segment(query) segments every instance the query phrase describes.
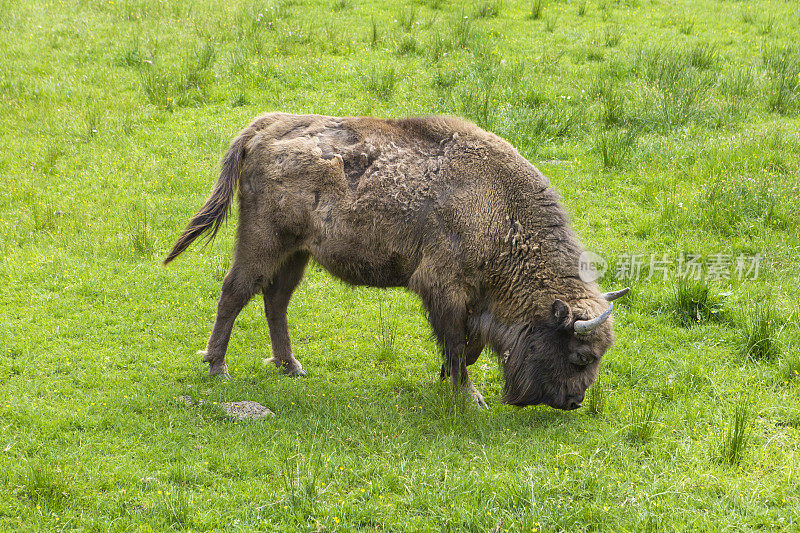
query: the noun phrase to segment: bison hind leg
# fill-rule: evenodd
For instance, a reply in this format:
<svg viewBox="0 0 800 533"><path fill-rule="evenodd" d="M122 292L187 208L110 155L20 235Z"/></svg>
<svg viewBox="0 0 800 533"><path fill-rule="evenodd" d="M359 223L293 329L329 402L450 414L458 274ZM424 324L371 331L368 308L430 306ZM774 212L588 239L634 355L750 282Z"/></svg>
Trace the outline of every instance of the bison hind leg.
<svg viewBox="0 0 800 533"><path fill-rule="evenodd" d="M303 377L307 375L301 364L293 355L288 330L288 322L287 311L289 302L292 295L302 278L309 259L309 254L305 251L297 251L286 258L269 281L264 286L262 291L264 302L265 313L268 323L273 356L269 360L287 375L295 377Z"/></svg>
<svg viewBox="0 0 800 533"><path fill-rule="evenodd" d="M221 295L218 304L217 313L212 331L207 344L206 350L198 353L203 355L203 362L209 363L209 375L217 375L225 379L230 378L225 357L234 322L240 312L256 292L258 284L256 278L249 274L247 269L241 266L239 261L235 259L223 282Z"/></svg>

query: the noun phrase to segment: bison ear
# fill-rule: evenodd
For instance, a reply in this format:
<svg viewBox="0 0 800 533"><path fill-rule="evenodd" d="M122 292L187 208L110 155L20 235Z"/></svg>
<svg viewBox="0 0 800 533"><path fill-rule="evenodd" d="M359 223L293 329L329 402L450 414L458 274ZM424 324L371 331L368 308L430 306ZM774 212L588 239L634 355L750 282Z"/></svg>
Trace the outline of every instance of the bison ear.
<svg viewBox="0 0 800 533"><path fill-rule="evenodd" d="M560 299L556 299L552 306L552 310L557 326L561 329L570 329L572 326L572 312L570 307L567 303Z"/></svg>

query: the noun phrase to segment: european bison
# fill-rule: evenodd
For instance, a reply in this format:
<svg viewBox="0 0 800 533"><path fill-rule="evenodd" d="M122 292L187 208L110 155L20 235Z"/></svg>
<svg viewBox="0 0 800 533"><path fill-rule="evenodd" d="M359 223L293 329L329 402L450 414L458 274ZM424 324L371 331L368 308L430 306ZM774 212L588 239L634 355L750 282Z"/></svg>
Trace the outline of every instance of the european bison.
<svg viewBox="0 0 800 533"><path fill-rule="evenodd" d="M468 378L467 370L488 343L498 357L505 376L504 401L513 405L546 404L559 409L577 409L597 375L600 359L613 342L610 300L623 295L628 289L602 295L595 283L582 281L578 269L581 247L557 195L545 177L504 140L469 123L450 117L430 117L399 120L271 113L258 117L234 139L224 159L220 176L207 202L191 221L164 262L169 263L206 231L212 240L228 214L237 187L240 207L237 237L232 266L223 283L216 320L203 357L211 374L227 375L225 354L235 318L258 290L263 294L273 353L272 361L288 375L306 375L300 363L292 354L287 324L287 305L311 257L337 277L351 284L381 287L406 287L420 296L444 356L441 377L451 376L453 387L468 391L482 407L486 403Z"/></svg>

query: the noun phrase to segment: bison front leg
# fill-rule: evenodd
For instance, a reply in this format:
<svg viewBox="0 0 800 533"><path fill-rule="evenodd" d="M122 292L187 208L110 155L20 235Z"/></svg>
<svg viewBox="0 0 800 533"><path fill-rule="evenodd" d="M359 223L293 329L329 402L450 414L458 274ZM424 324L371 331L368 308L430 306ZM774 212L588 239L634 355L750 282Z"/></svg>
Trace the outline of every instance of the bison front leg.
<svg viewBox="0 0 800 533"><path fill-rule="evenodd" d="M238 315L254 294L256 287L255 281L242 270L235 261L231 269L224 279L215 322L205 351L200 352L203 356L203 361L209 363L209 375L219 375L226 379L230 377L225 360L225 356L233 325Z"/></svg>
<svg viewBox="0 0 800 533"><path fill-rule="evenodd" d="M467 393L480 407L487 408L485 401L468 377L467 366L476 361L483 347L479 340L468 337L466 298L456 282L441 277L448 270L435 261L424 261L409 280L408 287L420 296L427 312L432 328L442 350L444 361L441 374L443 378L450 375L453 390Z"/></svg>
<svg viewBox="0 0 800 533"><path fill-rule="evenodd" d="M480 339L475 337L467 337L466 332L465 321L459 320L462 314L450 312L437 315L430 314L431 322L443 352L444 360L440 374L441 380L450 375L453 390L465 392L479 407L487 409L488 407L482 395L475 387L468 376L467 366L472 365L478 358L484 346Z"/></svg>
<svg viewBox="0 0 800 533"><path fill-rule="evenodd" d="M479 336L473 336L468 339L464 349L464 353L465 365L468 367L475 363L482 352L485 345L481 340ZM446 378L451 376L451 364L449 361L445 360L442 365L440 373L440 379L444 380Z"/></svg>
<svg viewBox="0 0 800 533"><path fill-rule="evenodd" d="M466 367L472 363L466 363L466 355L457 363L450 363L450 374L452 385L454 390L460 390L467 394L470 399L483 409L489 409L484 398L471 381L468 376ZM456 364L459 366L459 370L460 376L455 370Z"/></svg>
<svg viewBox="0 0 800 533"><path fill-rule="evenodd" d="M293 355L288 330L287 310L289 301L293 293L303 276L309 257L308 252L296 252L283 263L271 280L263 289L265 312L269 327L272 350L271 362L288 375L293 376L307 376L301 364Z"/></svg>

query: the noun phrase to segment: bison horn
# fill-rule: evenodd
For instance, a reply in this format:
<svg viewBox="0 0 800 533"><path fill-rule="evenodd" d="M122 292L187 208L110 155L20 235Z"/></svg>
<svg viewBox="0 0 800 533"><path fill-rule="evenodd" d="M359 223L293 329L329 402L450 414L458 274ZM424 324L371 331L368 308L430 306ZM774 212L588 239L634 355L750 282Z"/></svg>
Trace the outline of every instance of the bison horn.
<svg viewBox="0 0 800 533"><path fill-rule="evenodd" d="M585 335L590 333L607 320L611 315L613 308L613 303L611 303L607 309L600 315L589 320L576 320L573 327L575 334L581 335Z"/></svg>
<svg viewBox="0 0 800 533"><path fill-rule="evenodd" d="M627 287L623 289L602 294L602 297L609 302L617 299L623 296L629 292L630 288L631 287Z"/></svg>

